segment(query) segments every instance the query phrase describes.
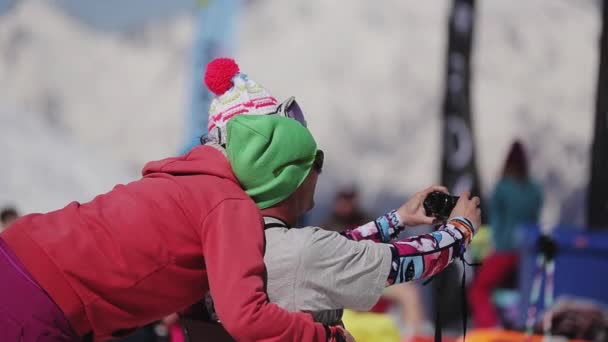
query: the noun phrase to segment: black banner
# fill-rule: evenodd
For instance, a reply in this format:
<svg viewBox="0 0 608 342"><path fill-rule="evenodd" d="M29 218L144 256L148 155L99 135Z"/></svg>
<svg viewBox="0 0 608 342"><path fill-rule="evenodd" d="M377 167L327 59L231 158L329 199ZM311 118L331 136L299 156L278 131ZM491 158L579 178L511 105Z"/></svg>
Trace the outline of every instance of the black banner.
<svg viewBox="0 0 608 342"><path fill-rule="evenodd" d="M608 4L603 0L602 9L602 29L599 47L599 73L596 97L596 111L591 159L591 173L588 191L587 206L587 225L593 229L601 228L608 229Z"/></svg>
<svg viewBox="0 0 608 342"><path fill-rule="evenodd" d="M479 179L476 164L476 157L472 127L471 98L470 94L471 84L471 56L473 40L475 13L475 0L453 0L448 25L448 41L446 57L446 66L445 89L443 106L442 149L442 184L448 187L451 193L457 194L468 189L475 195L480 195ZM447 323L461 322L463 313L466 307L462 307L463 300L460 285L463 270L458 263L454 263L444 271L436 277L434 284L436 296L434 300L435 304L436 325L440 326ZM441 335L438 329L436 339L441 341Z"/></svg>
<svg viewBox="0 0 608 342"><path fill-rule="evenodd" d="M471 98L470 94L471 82L471 53L473 42L475 11L475 0L454 0L449 19L449 32L446 62L446 69L445 90L443 106L442 155L442 184L446 185L451 193L458 194L465 190L471 190L473 194L480 195L479 178L476 163L476 157L472 127Z"/></svg>

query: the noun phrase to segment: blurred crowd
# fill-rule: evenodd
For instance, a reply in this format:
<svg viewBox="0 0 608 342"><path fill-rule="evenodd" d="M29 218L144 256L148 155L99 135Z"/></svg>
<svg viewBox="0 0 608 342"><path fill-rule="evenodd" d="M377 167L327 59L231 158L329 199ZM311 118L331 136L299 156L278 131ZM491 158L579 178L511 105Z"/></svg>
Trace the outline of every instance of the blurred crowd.
<svg viewBox="0 0 608 342"><path fill-rule="evenodd" d="M513 327L515 323L501 312L507 308L498 306L504 302L495 301L494 294L510 290L516 294L519 227L525 224L538 224L542 207L543 197L541 185L529 176L528 159L522 142L516 141L512 145L505 160L503 170L484 208L489 211L489 220L480 235L487 235L485 241L477 242L474 247L476 252L482 250L476 256L477 261L482 262L482 266L477 269L473 278L468 287L468 297L470 304L473 326L479 328ZM420 284L407 283L386 289L385 294L377 305L372 309L371 314L351 313L345 317L345 322L359 341L374 341L383 336L385 340L397 341L401 338L408 340L423 340L423 336L432 336L430 310L424 309ZM337 190L329 218L319 226L329 229L337 230L361 225L371 220L372 215L367 214L361 207L356 187L350 186ZM505 306L514 305L513 301Z"/></svg>

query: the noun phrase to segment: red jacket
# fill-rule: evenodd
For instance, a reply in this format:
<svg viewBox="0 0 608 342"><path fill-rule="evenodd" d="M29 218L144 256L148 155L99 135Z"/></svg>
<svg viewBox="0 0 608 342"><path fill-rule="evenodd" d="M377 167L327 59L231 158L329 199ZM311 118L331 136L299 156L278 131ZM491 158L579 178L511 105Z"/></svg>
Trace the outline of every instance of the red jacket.
<svg viewBox="0 0 608 342"><path fill-rule="evenodd" d="M325 327L314 323L309 315L302 313L289 313L267 302L263 280L265 270L263 259L264 242L262 220L256 205L240 187L226 158L212 147L198 146L185 156L152 162L145 166L142 179L125 185L118 185L111 191L83 204L74 202L62 209L45 214L34 214L23 217L0 235L11 248L33 276L65 313L77 333L82 335L92 330L97 338L105 340L127 329L139 326L185 308L201 299L204 293L210 288L218 315L226 329L239 341L326 341Z"/></svg>

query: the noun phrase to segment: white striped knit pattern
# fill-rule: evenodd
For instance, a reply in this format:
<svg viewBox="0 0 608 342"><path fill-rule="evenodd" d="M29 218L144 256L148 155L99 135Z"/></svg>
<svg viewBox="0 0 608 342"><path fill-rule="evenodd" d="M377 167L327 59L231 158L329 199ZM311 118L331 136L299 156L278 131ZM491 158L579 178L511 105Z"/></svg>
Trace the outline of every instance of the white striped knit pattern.
<svg viewBox="0 0 608 342"><path fill-rule="evenodd" d="M253 80L248 78L245 74L239 73L233 79L233 87L220 96L213 99L209 109L208 130L209 133L208 138L214 141L222 142L226 142L226 132L225 128L228 120L236 115L264 115L275 112L279 102L263 87Z"/></svg>

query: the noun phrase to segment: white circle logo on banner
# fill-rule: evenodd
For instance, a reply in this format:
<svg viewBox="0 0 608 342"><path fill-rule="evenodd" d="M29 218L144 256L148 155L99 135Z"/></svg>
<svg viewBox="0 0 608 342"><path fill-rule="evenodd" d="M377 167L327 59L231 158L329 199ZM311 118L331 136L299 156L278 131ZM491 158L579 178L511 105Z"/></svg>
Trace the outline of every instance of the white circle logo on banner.
<svg viewBox="0 0 608 342"><path fill-rule="evenodd" d="M447 159L449 167L454 170L460 170L468 165L473 155L473 142L470 130L463 118L458 117L453 115L449 115L446 120L447 125L448 139L449 142L448 147Z"/></svg>

